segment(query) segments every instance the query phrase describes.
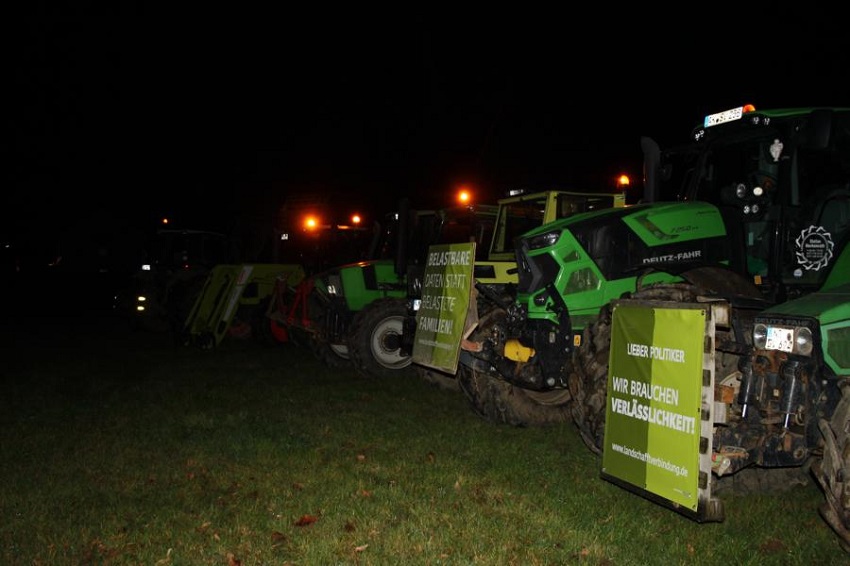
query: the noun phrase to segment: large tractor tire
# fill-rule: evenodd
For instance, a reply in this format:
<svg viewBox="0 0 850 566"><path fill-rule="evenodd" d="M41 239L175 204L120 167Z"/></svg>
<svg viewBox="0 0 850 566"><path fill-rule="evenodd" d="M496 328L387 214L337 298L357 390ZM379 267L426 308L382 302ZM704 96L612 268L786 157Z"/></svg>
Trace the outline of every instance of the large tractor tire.
<svg viewBox="0 0 850 566"><path fill-rule="evenodd" d="M824 439L823 458L812 466L813 473L823 490L826 499L819 509L820 514L837 535L843 549L850 552L850 382L846 381L841 385L842 396L830 420L822 419L818 424Z"/></svg>
<svg viewBox="0 0 850 566"><path fill-rule="evenodd" d="M362 309L354 316L349 333L348 350L355 369L364 376L381 378L414 377L417 373L412 365L412 358L401 351L401 340L404 321L408 315L407 307L404 300L399 298L383 298L374 301Z"/></svg>
<svg viewBox="0 0 850 566"><path fill-rule="evenodd" d="M310 333L305 332L297 335L299 339L305 336L309 342L309 347L317 359L327 366L334 369L351 368L352 364L347 343L328 339L329 331L324 327L327 323L328 304L315 290L307 297L309 322L314 331Z"/></svg>
<svg viewBox="0 0 850 566"><path fill-rule="evenodd" d="M571 415L570 409L571 401L570 391L564 389L547 392L537 392L520 388L505 381L499 377L461 364L457 376L459 387L466 397L474 412L491 422L520 427L543 426L569 422ZM470 337L471 341L478 341L492 332L494 327L505 317L505 310L498 308L494 308L480 317L478 326Z"/></svg>

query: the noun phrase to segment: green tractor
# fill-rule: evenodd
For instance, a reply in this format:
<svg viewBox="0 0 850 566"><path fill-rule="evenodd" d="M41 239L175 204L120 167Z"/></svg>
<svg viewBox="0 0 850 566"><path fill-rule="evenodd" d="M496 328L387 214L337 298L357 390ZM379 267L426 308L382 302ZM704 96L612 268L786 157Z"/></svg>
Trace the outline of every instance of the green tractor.
<svg viewBox="0 0 850 566"><path fill-rule="evenodd" d="M649 137L642 140L645 158L645 202L623 209L591 212L560 220L526 233L515 241L519 280L515 302L493 302L480 314L480 322L460 360L459 383L474 410L494 422L531 426L573 420L589 448L600 454L604 449L613 303L623 299L647 300L676 305L723 301L731 313L714 335L714 396L711 483L719 494L725 485L745 489L782 489L803 481L810 467L828 496L821 512L845 544L850 544L850 486L845 478L850 460L850 390L850 311L847 288L850 271L850 108L807 108L758 111L748 105L708 116L693 132L690 143L663 152Z"/></svg>
<svg viewBox="0 0 850 566"><path fill-rule="evenodd" d="M488 303L504 303L514 300L518 280L513 242L522 234L542 225L583 212L613 208L622 208L626 206L626 196L624 192L606 193L582 192L551 189L533 192L516 190L498 201L498 210L489 246L486 250L478 250L472 276L477 284L478 300L484 309ZM405 321L402 350L405 356L412 355L416 326L416 318L421 300L422 282L425 270L424 262L409 266L407 274L408 288L407 298L409 315ZM445 389L458 389L456 376L416 363L416 369L421 379Z"/></svg>
<svg viewBox="0 0 850 566"><path fill-rule="evenodd" d="M374 377L385 376L414 375L410 357L401 350L403 323L406 316L407 268L423 262L428 248L432 244L475 241L489 242L496 214L495 205L461 205L434 211L411 210L408 201L402 200L398 211L386 222L371 256L361 261L339 265L315 274L300 285L291 301L287 318L291 333L306 336L316 356L331 367L354 367L361 375Z"/></svg>
<svg viewBox="0 0 850 566"><path fill-rule="evenodd" d="M850 382L850 259L846 246L850 216L850 196L845 192L841 203L829 204L829 215L843 214L842 228L828 222L815 225L824 229L818 236L829 249L827 235L845 239L841 258L821 257L813 261L826 261L825 266L830 268L818 291L768 308L755 317L752 333L753 350L741 362L739 382L731 384L734 396L727 404L725 413L731 416L716 429L714 440L716 468L733 477L736 471L753 468L804 468L808 464L825 494L825 500L818 511L838 535L843 548L850 551ZM800 260L803 265L812 262L804 239L798 244L803 256Z"/></svg>

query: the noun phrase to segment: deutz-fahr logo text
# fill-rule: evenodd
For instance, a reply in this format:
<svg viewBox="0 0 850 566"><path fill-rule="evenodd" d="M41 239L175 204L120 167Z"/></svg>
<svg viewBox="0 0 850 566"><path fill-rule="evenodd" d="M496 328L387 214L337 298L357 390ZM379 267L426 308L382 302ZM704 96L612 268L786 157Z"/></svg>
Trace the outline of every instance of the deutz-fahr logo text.
<svg viewBox="0 0 850 566"><path fill-rule="evenodd" d="M807 270L813 270L817 271L827 266L832 258L834 245L832 238L830 233L820 226L810 226L802 231L795 241L796 247L796 258L799 264Z"/></svg>
<svg viewBox="0 0 850 566"><path fill-rule="evenodd" d="M702 250L697 249L695 250L685 251L662 255L653 256L642 259L642 263L646 264L669 263L683 261L690 261L700 259L702 256Z"/></svg>

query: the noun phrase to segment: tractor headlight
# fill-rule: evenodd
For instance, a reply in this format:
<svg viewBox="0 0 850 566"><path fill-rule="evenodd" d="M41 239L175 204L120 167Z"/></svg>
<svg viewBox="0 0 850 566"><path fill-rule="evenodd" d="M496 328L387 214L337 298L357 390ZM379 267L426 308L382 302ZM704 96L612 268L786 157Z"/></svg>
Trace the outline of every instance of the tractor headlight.
<svg viewBox="0 0 850 566"><path fill-rule="evenodd" d="M553 246L558 242L562 232L559 230L555 230L529 238L528 241L528 248L532 250Z"/></svg>
<svg viewBox="0 0 850 566"><path fill-rule="evenodd" d="M760 323L754 325L753 334L753 343L755 348L760 349L765 349L767 337L767 329L766 325Z"/></svg>
<svg viewBox="0 0 850 566"><path fill-rule="evenodd" d="M795 349L799 354L807 356L811 355L813 350L813 338L811 330L805 326L797 329L795 336Z"/></svg>

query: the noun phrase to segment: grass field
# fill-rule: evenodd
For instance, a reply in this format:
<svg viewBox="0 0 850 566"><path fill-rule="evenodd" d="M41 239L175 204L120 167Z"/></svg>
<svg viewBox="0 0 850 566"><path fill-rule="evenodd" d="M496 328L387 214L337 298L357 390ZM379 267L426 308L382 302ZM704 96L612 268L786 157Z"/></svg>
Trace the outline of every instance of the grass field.
<svg viewBox="0 0 850 566"><path fill-rule="evenodd" d="M779 495L764 494L725 500L726 521L700 524L600 479L599 460L585 448L571 424L545 429L518 429L492 425L474 416L459 393L437 389L419 380L367 380L350 371L330 370L295 345L270 346L229 338L215 351L176 347L164 336L128 332L111 321L61 319L7 320L3 327L3 387L0 399L0 454L3 464L0 492L0 562L4 565L213 565L448 564L453 565L626 564L842 564L850 561L816 511L823 498L814 482Z"/></svg>

